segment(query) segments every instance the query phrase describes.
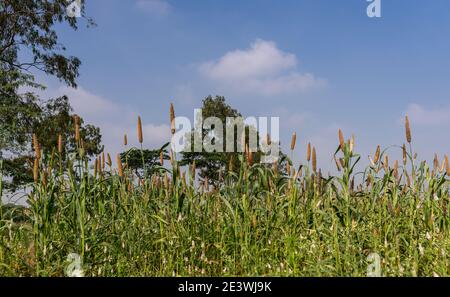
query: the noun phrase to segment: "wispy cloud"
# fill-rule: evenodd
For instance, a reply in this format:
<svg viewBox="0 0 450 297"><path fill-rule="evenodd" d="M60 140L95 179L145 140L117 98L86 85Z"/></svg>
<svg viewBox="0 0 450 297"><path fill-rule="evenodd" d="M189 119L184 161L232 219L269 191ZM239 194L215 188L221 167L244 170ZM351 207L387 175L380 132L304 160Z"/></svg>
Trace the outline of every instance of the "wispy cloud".
<svg viewBox="0 0 450 297"><path fill-rule="evenodd" d="M128 135L130 145L134 146L138 146L137 139L137 118L139 114L136 110L129 106L115 103L101 96L92 93L80 87L76 89L65 87L61 87L55 90L49 90L51 97L66 95L68 96L75 113L79 114L87 123L95 125L101 129L102 141L107 151L114 154L123 151L122 140L125 133ZM166 124L147 123L143 117L143 125L144 143L145 147L151 149L160 147L166 142L170 141L170 127Z"/></svg>
<svg viewBox="0 0 450 297"><path fill-rule="evenodd" d="M450 105L444 106L438 109L428 109L418 104L414 103L409 105L407 109L407 113L412 121L415 125L446 125L450 124Z"/></svg>
<svg viewBox="0 0 450 297"><path fill-rule="evenodd" d="M200 65L199 70L206 78L234 91L259 95L274 95L296 93L325 85L325 80L317 78L312 73L300 73L298 70L298 58L293 54L284 52L278 48L274 42L258 39L247 49L239 49L228 52L217 60L204 63Z"/></svg>
<svg viewBox="0 0 450 297"><path fill-rule="evenodd" d="M140 10L145 12L146 13L158 16L164 16L168 15L172 8L172 6L165 0L138 0L136 3L136 7Z"/></svg>

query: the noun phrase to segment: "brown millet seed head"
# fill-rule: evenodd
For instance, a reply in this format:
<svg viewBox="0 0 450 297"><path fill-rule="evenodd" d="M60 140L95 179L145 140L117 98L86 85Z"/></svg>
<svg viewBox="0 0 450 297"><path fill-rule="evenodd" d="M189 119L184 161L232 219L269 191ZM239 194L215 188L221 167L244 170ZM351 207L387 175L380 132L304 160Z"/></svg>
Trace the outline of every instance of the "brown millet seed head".
<svg viewBox="0 0 450 297"><path fill-rule="evenodd" d="M194 160L191 167L192 169L192 174L193 178L195 178L196 170L196 165L195 160Z"/></svg>
<svg viewBox="0 0 450 297"><path fill-rule="evenodd" d="M397 159L394 163L394 171L393 173L395 178L398 178L398 171L399 163Z"/></svg>
<svg viewBox="0 0 450 297"><path fill-rule="evenodd" d="M143 143L143 139L142 124L141 118L142 117L138 116L138 140L141 145Z"/></svg>
<svg viewBox="0 0 450 297"><path fill-rule="evenodd" d="M80 141L80 127L77 123L75 127L75 139L77 142Z"/></svg>
<svg viewBox="0 0 450 297"><path fill-rule="evenodd" d="M342 150L344 150L345 142L343 133L341 129L339 129L338 134L339 138L340 148Z"/></svg>
<svg viewBox="0 0 450 297"><path fill-rule="evenodd" d="M296 132L294 132L291 139L291 151L294 151L296 143L296 136L297 138Z"/></svg>
<svg viewBox="0 0 450 297"><path fill-rule="evenodd" d="M97 175L98 169L98 159L96 158L94 162L94 176Z"/></svg>
<svg viewBox="0 0 450 297"><path fill-rule="evenodd" d="M315 146L312 151L312 163L313 171L316 172L317 168L317 158Z"/></svg>
<svg viewBox="0 0 450 297"><path fill-rule="evenodd" d="M116 158L117 160L118 169L118 173L119 177L123 177L123 168L121 159L120 154L117 154Z"/></svg>
<svg viewBox="0 0 450 297"><path fill-rule="evenodd" d="M42 173L42 183L45 187L47 184L47 173L48 172L44 171Z"/></svg>
<svg viewBox="0 0 450 297"><path fill-rule="evenodd" d="M175 125L175 121L172 121L171 124L171 134L174 135L176 131Z"/></svg>
<svg viewBox="0 0 450 297"><path fill-rule="evenodd" d="M79 115L74 115L73 117L74 121L75 131L75 140L78 142L80 139L80 120L78 116Z"/></svg>
<svg viewBox="0 0 450 297"><path fill-rule="evenodd" d="M253 164L253 151L252 153L249 149L248 156L248 160L249 166L252 166Z"/></svg>
<svg viewBox="0 0 450 297"><path fill-rule="evenodd" d="M36 134L33 133L32 137L33 147L35 151L35 157L38 159L42 158L41 157L40 145L37 137Z"/></svg>
<svg viewBox="0 0 450 297"><path fill-rule="evenodd" d="M33 172L34 182L37 183L39 178L39 159L37 158L34 159L34 163Z"/></svg>
<svg viewBox="0 0 450 297"><path fill-rule="evenodd" d="M181 176L183 188L187 187L186 186L186 173L184 172L183 171Z"/></svg>
<svg viewBox="0 0 450 297"><path fill-rule="evenodd" d="M164 164L164 155L162 150L160 153L160 165L163 166Z"/></svg>
<svg viewBox="0 0 450 297"><path fill-rule="evenodd" d="M247 162L248 165L251 166L250 162L251 162L250 152L249 147L247 144L245 147L245 155Z"/></svg>
<svg viewBox="0 0 450 297"><path fill-rule="evenodd" d="M307 161L309 162L311 159L311 145L312 144L308 143L307 148Z"/></svg>
<svg viewBox="0 0 450 297"><path fill-rule="evenodd" d="M170 117L171 129L171 133L174 134L175 134L176 131L175 126L175 113L173 104L171 102L170 107Z"/></svg>
<svg viewBox="0 0 450 297"><path fill-rule="evenodd" d="M438 156L435 152L433 162L433 168L434 170L438 169L439 165Z"/></svg>
<svg viewBox="0 0 450 297"><path fill-rule="evenodd" d="M75 124L80 124L80 119L78 115L76 113L74 116L73 114L73 119Z"/></svg>
<svg viewBox="0 0 450 297"><path fill-rule="evenodd" d="M389 159L388 155L385 155L384 162L384 164L386 172L389 171Z"/></svg>
<svg viewBox="0 0 450 297"><path fill-rule="evenodd" d="M128 145L127 134L124 134L124 146L127 146Z"/></svg>
<svg viewBox="0 0 450 297"><path fill-rule="evenodd" d="M100 176L103 172L102 163L101 156L99 156L98 159L98 163L97 167L98 165L98 169Z"/></svg>
<svg viewBox="0 0 450 297"><path fill-rule="evenodd" d="M174 157L172 149L171 151L170 149L169 156L171 164L173 164L174 160Z"/></svg>
<svg viewBox="0 0 450 297"><path fill-rule="evenodd" d="M173 121L175 118L175 113L173 103L171 103L170 106L170 121Z"/></svg>
<svg viewBox="0 0 450 297"><path fill-rule="evenodd" d="M63 145L62 136L60 133L58 136L58 150L59 154L62 154L63 150Z"/></svg>
<svg viewBox="0 0 450 297"><path fill-rule="evenodd" d="M379 145L378 144L374 158L374 160L373 160L375 164L377 164L379 160L380 156L380 154L381 150Z"/></svg>
<svg viewBox="0 0 450 297"><path fill-rule="evenodd" d="M405 119L405 124L406 138L408 143L411 143L411 132L409 120L408 116L406 116Z"/></svg>

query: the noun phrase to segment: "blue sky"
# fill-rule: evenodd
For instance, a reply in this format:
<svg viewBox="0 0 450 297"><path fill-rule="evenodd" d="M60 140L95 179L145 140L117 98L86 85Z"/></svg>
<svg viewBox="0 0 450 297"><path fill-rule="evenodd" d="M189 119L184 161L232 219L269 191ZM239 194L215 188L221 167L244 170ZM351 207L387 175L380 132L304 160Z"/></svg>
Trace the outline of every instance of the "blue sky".
<svg viewBox="0 0 450 297"><path fill-rule="evenodd" d="M282 145L288 144L292 132L297 131L299 142L295 159L304 159L305 144L309 141L318 147L319 166L331 168L331 155L337 144L337 132L340 127L348 138L355 133L356 147L366 161L377 145L400 145L404 142L403 117L408 112L412 122L414 146L422 158L432 159L434 151L441 155L450 152L450 82L450 0L423 1L382 0L382 18L367 18L365 0L244 0L87 0L87 14L95 19L97 27L85 29L83 25L76 33L64 27L57 28L69 52L82 60L78 90L72 90L48 77L39 77L48 84L48 96L68 94L77 112L102 128L107 151L119 151L123 132L133 139L137 114L141 115L145 125L146 145L153 148L168 140L168 109L170 102L174 102L177 115L193 118L193 109L201 106L201 100L208 95L224 95L228 102L245 116L280 116Z"/></svg>

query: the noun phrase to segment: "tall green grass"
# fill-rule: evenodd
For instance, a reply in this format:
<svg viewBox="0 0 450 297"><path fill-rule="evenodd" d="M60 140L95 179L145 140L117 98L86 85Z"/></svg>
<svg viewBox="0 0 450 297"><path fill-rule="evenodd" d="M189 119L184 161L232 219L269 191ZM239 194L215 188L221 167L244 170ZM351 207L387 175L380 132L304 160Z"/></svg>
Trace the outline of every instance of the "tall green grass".
<svg viewBox="0 0 450 297"><path fill-rule="evenodd" d="M120 176L114 166L101 157L92 171L80 143L78 153L70 158L67 167L63 168L62 155L54 152L47 158L39 158L32 192L28 199L29 206L25 211L25 220L17 220L12 211L0 212L0 276L64 276L69 254L76 253L81 257L85 276L366 276L369 254L376 253L381 257L381 273L385 276L450 276L449 257L450 248L449 185L449 161L435 162L431 167L425 162L419 162L410 147L391 148L403 152L404 160L390 164L387 152L379 150L372 158L372 164L361 172L354 171L361 156L354 152L354 139L345 142L340 132L339 146L334 156L340 174L336 176L324 176L316 167L315 154L298 167L290 163L290 172L285 174L264 165L248 162L248 153L240 156L240 169L225 174L221 188L212 189L195 181L195 172L180 168L174 155L170 170L161 167L148 179L138 180L124 163Z"/></svg>

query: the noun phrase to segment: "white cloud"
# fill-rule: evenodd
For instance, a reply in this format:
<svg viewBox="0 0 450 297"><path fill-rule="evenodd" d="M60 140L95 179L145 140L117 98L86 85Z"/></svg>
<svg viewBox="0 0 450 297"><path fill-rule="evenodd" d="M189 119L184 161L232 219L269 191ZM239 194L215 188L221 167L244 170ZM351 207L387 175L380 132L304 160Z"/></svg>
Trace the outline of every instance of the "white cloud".
<svg viewBox="0 0 450 297"><path fill-rule="evenodd" d="M81 87L75 89L67 87L61 87L55 90L49 90L49 97L53 97L67 95L75 113L79 114L87 123L97 126L101 129L102 139L106 151L115 154L123 151L123 135L126 133L128 137L129 146L138 146L137 135L137 122L138 112L131 107L113 102L100 96L91 93ZM142 118L143 123L144 147L151 149L157 148L170 141L170 127L165 124L146 123L145 118Z"/></svg>
<svg viewBox="0 0 450 297"><path fill-rule="evenodd" d="M410 119L413 124L418 125L439 125L450 124L450 106L444 106L438 109L428 109L418 104L413 103L409 105L407 109L407 113Z"/></svg>
<svg viewBox="0 0 450 297"><path fill-rule="evenodd" d="M71 88L67 87L60 87L54 92L54 96L68 95L71 105L74 109L74 111L90 121L107 121L110 119L110 115L116 115L120 113L122 108L118 105L99 96L93 94L80 87L76 89Z"/></svg>
<svg viewBox="0 0 450 297"><path fill-rule="evenodd" d="M251 45L250 49L232 51L227 53L216 62L205 63L202 67L203 71L212 78L217 79L233 80L234 79L242 79L264 77L278 74L279 72L297 66L297 60L295 55L281 52L276 46L274 42L258 40Z"/></svg>
<svg viewBox="0 0 450 297"><path fill-rule="evenodd" d="M325 84L324 80L316 78L313 74L307 73L301 73L297 71L298 62L297 58L294 54L282 52L274 42L257 39L248 49L243 50L239 49L227 53L216 61L211 61L201 64L199 68L200 73L210 80L234 91L260 95L267 95L290 94L308 90L312 88L319 87Z"/></svg>
<svg viewBox="0 0 450 297"><path fill-rule="evenodd" d="M136 3L136 7L140 10L145 12L151 14L158 16L165 16L170 12L171 8L171 6L167 1L163 0L138 0Z"/></svg>

